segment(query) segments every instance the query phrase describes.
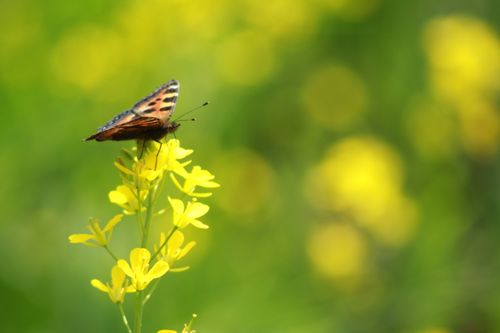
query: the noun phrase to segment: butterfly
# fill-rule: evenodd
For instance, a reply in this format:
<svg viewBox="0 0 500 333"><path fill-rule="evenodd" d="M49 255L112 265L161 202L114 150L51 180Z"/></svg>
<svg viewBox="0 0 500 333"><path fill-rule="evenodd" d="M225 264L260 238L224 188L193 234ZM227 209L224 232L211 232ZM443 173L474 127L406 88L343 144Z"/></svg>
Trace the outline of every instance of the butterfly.
<svg viewBox="0 0 500 333"><path fill-rule="evenodd" d="M138 102L130 109L123 112L117 115L98 129L96 133L85 139L85 141L95 140L100 141L112 140L116 141L136 139L143 140L153 140L157 141L164 137L166 134L174 132L180 125L180 124L170 120L174 110L180 87L179 81L175 80L171 80L161 86L149 95Z"/></svg>

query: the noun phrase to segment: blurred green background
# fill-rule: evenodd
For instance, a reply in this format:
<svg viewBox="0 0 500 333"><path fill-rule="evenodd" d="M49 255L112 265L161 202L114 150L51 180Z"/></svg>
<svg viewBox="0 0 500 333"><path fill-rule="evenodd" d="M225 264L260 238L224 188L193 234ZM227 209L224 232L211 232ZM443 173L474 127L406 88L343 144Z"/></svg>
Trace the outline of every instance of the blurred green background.
<svg viewBox="0 0 500 333"><path fill-rule="evenodd" d="M181 80L177 115L209 99L210 106L196 113L197 122L184 124L176 134L185 147L195 149L193 160L213 172L222 186L208 202L212 208L205 221L212 226L208 232L191 230L190 234L199 244L185 261L193 267L186 273L168 275L146 308L144 332L180 327L195 311L197 332L418 332L423 333L500 332L500 181L499 158L500 130L500 2L495 0L458 1L336 0L255 0L37 1L0 1L0 90L2 122L1 138L0 327L2 332L122 332L117 309L88 283L91 278L108 279L111 262L101 251L67 243L67 234L83 231L89 215L107 219L121 210L107 201L107 192L120 183L113 162L121 147L131 147L133 142L84 143L80 140L170 78ZM131 242L118 232L115 246L123 258Z"/></svg>

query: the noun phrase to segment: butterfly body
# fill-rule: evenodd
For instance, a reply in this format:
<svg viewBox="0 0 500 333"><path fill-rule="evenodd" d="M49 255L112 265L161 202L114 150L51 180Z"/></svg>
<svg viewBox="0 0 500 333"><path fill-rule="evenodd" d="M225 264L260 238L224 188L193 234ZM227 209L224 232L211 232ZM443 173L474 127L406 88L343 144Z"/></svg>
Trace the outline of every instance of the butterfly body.
<svg viewBox="0 0 500 333"><path fill-rule="evenodd" d="M148 96L139 101L130 109L119 114L98 129L96 133L85 139L87 141L93 140L100 141L112 140L117 141L136 139L149 140L158 140L162 138L167 134L173 132L179 127L179 123L171 122L170 119L174 110L179 92L179 82L175 80L171 80L160 87Z"/></svg>

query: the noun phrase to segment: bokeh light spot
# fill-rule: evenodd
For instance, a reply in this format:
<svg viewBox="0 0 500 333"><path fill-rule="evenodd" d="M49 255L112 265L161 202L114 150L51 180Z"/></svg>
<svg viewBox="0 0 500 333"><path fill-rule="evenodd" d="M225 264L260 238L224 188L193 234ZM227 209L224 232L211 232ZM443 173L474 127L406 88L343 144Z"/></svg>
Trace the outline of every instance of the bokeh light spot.
<svg viewBox="0 0 500 333"><path fill-rule="evenodd" d="M343 129L351 125L360 118L361 115L365 110L367 103L367 95L364 84L360 77L349 68L340 66L328 65L319 69L310 76L306 82L303 92L303 102L307 111L315 118L325 126L335 129Z"/></svg>
<svg viewBox="0 0 500 333"><path fill-rule="evenodd" d="M290 37L296 39L309 35L314 29L312 8L307 1L299 0L294 1L282 0L267 1L265 0L247 0L245 4L246 8L245 13L249 23L258 28L263 30L267 34L277 37ZM282 14L286 12L286 16Z"/></svg>
<svg viewBox="0 0 500 333"><path fill-rule="evenodd" d="M351 225L343 223L327 223L319 226L310 234L307 246L307 251L310 259L316 271L321 274L336 281L347 279L358 279L365 269L368 249L362 237L356 229Z"/></svg>
<svg viewBox="0 0 500 333"><path fill-rule="evenodd" d="M431 68L431 77L436 91L440 96L453 101L468 96L472 93L479 91L489 92L498 90L500 82L500 44L492 29L487 25L479 20L465 16L452 16L433 20L428 23L425 32L425 47Z"/></svg>
<svg viewBox="0 0 500 333"><path fill-rule="evenodd" d="M457 114L461 137L465 150L475 157L482 157L494 155L497 151L500 140L500 118L498 114L498 94L500 90L500 42L492 28L478 19L466 16L455 15L431 20L427 25L424 36L425 47L430 66L430 76L433 90L440 99L448 104Z"/></svg>
<svg viewBox="0 0 500 333"><path fill-rule="evenodd" d="M310 170L306 183L306 194L311 204L318 209L345 214L370 231L384 244L398 246L406 243L412 234L416 223L416 206L402 192L403 169L399 157L389 146L371 138L350 138L333 145L328 151L324 160Z"/></svg>

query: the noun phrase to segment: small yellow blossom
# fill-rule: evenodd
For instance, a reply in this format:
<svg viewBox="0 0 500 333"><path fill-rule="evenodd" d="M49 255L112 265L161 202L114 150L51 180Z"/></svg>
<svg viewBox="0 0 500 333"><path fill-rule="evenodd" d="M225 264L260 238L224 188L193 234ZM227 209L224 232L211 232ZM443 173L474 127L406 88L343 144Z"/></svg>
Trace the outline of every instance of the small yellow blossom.
<svg viewBox="0 0 500 333"><path fill-rule="evenodd" d="M182 246L185 239L184 234L180 231L176 229L168 241L166 246L162 246L160 253L160 258L168 263L171 268L170 269L171 272L180 272L189 269L189 267L172 268L175 262L179 260L189 253L196 244L196 242L192 241L188 243L183 247ZM160 247L164 244L166 237L165 233L162 232L160 235Z"/></svg>
<svg viewBox="0 0 500 333"><path fill-rule="evenodd" d="M134 248L130 253L130 265L126 260L122 259L118 260L117 264L123 271L126 275L130 277L134 288L139 291L144 290L151 281L166 274L170 267L166 261L159 261L149 270L149 264L151 256L150 252L144 248Z"/></svg>
<svg viewBox="0 0 500 333"><path fill-rule="evenodd" d="M89 225L87 226L91 233L89 234L73 234L68 237L69 241L74 244L79 243L90 246L105 246L110 242L112 232L115 226L122 220L123 216L122 214L118 214L108 221L108 222L102 230L99 224L99 220L94 218L90 220Z"/></svg>
<svg viewBox="0 0 500 333"><path fill-rule="evenodd" d="M208 171L203 169L199 166L194 166L191 172L188 172L184 169L179 169L175 170L176 173L185 179L183 187L179 182L175 176L175 175L171 173L172 180L179 190L188 195L196 197L207 197L212 195L212 192L200 193L195 192L197 186L207 188L216 188L220 186L217 182L211 181L216 177Z"/></svg>
<svg viewBox="0 0 500 333"><path fill-rule="evenodd" d="M181 148L180 146L180 141L176 139L170 139L167 143L162 145L161 151L158 155L158 166L162 166L162 169L172 171L183 169L191 161L181 162L177 161L190 155L194 150ZM154 154L155 156L160 145L159 143L153 142L154 147L156 147L156 151Z"/></svg>
<svg viewBox="0 0 500 333"><path fill-rule="evenodd" d="M161 178L164 171L160 168L155 168L156 153L153 154L149 152L150 153L145 153L145 156L142 161L135 157L132 158L133 163L131 168L125 165L122 159L117 159L114 164L116 168L120 171L121 175L124 180L124 183L139 184L141 188L145 189L149 188L150 182L154 181L157 178Z"/></svg>
<svg viewBox="0 0 500 333"><path fill-rule="evenodd" d="M141 188L145 189L149 188L150 183L157 179L162 179L165 170L182 172L185 166L192 161L181 162L177 161L190 155L193 151L180 147L180 142L176 139L171 139L166 143L160 144L156 142L150 142L144 152L142 158L132 157L132 167L126 166L123 160L119 159L115 162L115 166L120 172L123 178L128 182L135 184L139 184Z"/></svg>
<svg viewBox="0 0 500 333"><path fill-rule="evenodd" d="M187 324L184 324L183 331L182 329L181 333L196 333L196 331L191 329L191 328L193 321L197 316L198 315L194 314L193 313L191 321ZM156 333L177 333L177 331L173 330L168 330L162 329L164 330L160 330Z"/></svg>
<svg viewBox="0 0 500 333"><path fill-rule="evenodd" d="M99 290L107 293L113 303L123 303L126 292L127 293L135 292L135 288L127 283L125 274L121 268L115 265L112 269L111 274L111 284L105 284L99 280L95 279L91 279L91 285Z"/></svg>
<svg viewBox="0 0 500 333"><path fill-rule="evenodd" d="M173 209L173 224L181 229L191 224L196 227L202 229L208 229L209 226L196 219L201 217L207 213L209 209L209 206L195 201L189 201L185 208L183 201L177 199L173 199L169 197L168 199Z"/></svg>
<svg viewBox="0 0 500 333"><path fill-rule="evenodd" d="M118 205L123 208L123 212L128 215L132 215L138 212L139 208L139 202L135 193L135 189L133 190L130 186L126 185L118 185L115 190L110 191L108 195L110 202ZM148 192L149 191L144 190L140 190L141 200L143 202ZM145 210L145 207L142 207L142 210Z"/></svg>

